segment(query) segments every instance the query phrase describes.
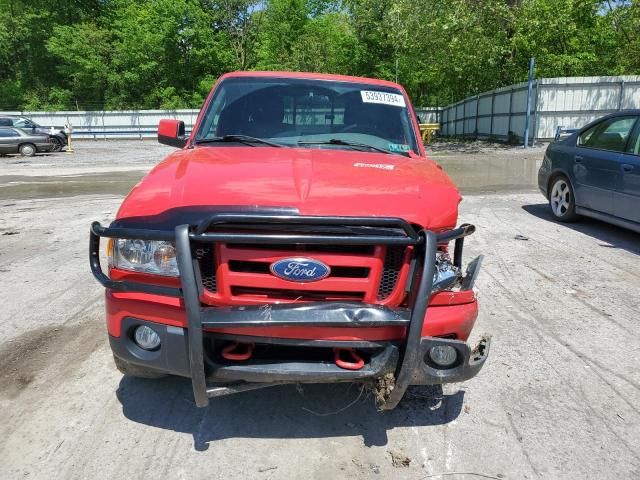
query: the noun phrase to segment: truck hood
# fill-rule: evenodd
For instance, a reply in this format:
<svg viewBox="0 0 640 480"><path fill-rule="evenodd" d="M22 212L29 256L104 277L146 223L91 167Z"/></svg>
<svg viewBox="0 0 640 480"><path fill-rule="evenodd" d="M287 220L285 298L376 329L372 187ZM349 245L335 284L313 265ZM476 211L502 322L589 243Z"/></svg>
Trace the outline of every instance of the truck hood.
<svg viewBox="0 0 640 480"><path fill-rule="evenodd" d="M457 209L461 197L456 187L438 164L423 157L409 158L398 155L331 149L311 149L215 145L182 150L174 153L156 167L133 188L118 211L118 219L156 215L177 207L228 206L292 207L304 215L323 215L399 217L422 226L434 229L454 227L457 220Z"/></svg>

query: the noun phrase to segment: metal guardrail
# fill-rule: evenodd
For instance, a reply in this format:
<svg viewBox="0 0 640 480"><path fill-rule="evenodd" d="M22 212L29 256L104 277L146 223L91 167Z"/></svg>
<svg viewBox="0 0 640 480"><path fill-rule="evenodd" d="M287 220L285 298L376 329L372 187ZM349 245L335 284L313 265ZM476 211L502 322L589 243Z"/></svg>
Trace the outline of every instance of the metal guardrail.
<svg viewBox="0 0 640 480"><path fill-rule="evenodd" d="M152 138L156 136L158 123L161 119L170 118L184 121L187 128L191 129L196 120L200 109L179 109L177 110L147 110L81 111L57 111L53 112L31 111L2 111L0 115L23 116L46 128L53 127L60 131L67 124L72 126L74 138L81 139L136 138L134 139Z"/></svg>
<svg viewBox="0 0 640 480"><path fill-rule="evenodd" d="M150 128L130 130L87 130L79 128L74 128L72 134L74 139L92 139L97 140L101 138L105 139L110 138L136 139L153 138L157 138L157 127L153 128ZM191 131L187 130L185 135L189 136Z"/></svg>
<svg viewBox="0 0 640 480"><path fill-rule="evenodd" d="M157 135L157 128L155 129L140 129L124 131L117 130L100 130L102 131L88 130L74 129L72 133L73 137L77 139L99 139L100 137L107 138L137 138L141 139L146 138L151 138Z"/></svg>

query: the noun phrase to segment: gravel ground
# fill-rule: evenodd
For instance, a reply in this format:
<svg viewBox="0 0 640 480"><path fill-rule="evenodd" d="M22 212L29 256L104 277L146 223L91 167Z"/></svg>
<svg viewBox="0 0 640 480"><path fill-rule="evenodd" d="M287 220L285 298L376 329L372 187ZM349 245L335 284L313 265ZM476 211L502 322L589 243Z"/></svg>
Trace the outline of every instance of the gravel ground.
<svg viewBox="0 0 640 480"><path fill-rule="evenodd" d="M44 156L26 160L14 156L0 159L0 333L0 478L320 478L474 479L479 478L638 478L640 474L640 370L636 356L640 351L640 235L594 221L563 225L552 222L541 195L532 190L531 163L540 161L541 151L470 145L444 147L433 153L445 167L466 164L483 173L482 156L490 163L513 162L527 181L493 180L488 172L481 175L490 181L470 188L462 204L460 221L477 224L478 231L466 244L467 259L481 253L487 255L477 284L482 309L473 335L493 334L492 353L482 373L470 381L440 388L414 388L394 412L376 413L372 399L355 386L283 386L214 400L206 410L194 407L188 380L147 381L123 378L112 364L104 326L102 290L88 272L87 235L89 221L113 219L127 181L134 182L168 151L146 142L78 142L76 155ZM117 194L104 194L111 185ZM498 193L476 193L487 188Z"/></svg>

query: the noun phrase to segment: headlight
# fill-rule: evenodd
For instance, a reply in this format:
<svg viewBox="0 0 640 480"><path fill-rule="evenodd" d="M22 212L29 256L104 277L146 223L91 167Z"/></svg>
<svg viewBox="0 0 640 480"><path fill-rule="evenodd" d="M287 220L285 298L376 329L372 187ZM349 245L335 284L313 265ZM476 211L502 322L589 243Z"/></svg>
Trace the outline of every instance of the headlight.
<svg viewBox="0 0 640 480"><path fill-rule="evenodd" d="M114 239L109 257L110 266L115 268L132 271L167 276L179 276L177 264L175 246L172 242L160 241L151 241L135 239Z"/></svg>
<svg viewBox="0 0 640 480"><path fill-rule="evenodd" d="M433 292L451 289L453 287L460 281L462 276L459 268L453 265L449 256L449 255L443 252L437 252L435 270L433 285Z"/></svg>

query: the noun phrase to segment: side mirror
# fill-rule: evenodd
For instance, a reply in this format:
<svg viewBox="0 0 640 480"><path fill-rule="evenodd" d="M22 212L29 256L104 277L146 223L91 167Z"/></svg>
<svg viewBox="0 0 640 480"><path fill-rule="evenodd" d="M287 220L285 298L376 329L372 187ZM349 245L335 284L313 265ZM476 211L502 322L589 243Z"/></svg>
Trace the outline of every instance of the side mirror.
<svg viewBox="0 0 640 480"><path fill-rule="evenodd" d="M185 126L184 121L172 119L163 119L159 121L158 132L158 142L167 145L178 148L183 148L187 142L187 138L185 134Z"/></svg>

